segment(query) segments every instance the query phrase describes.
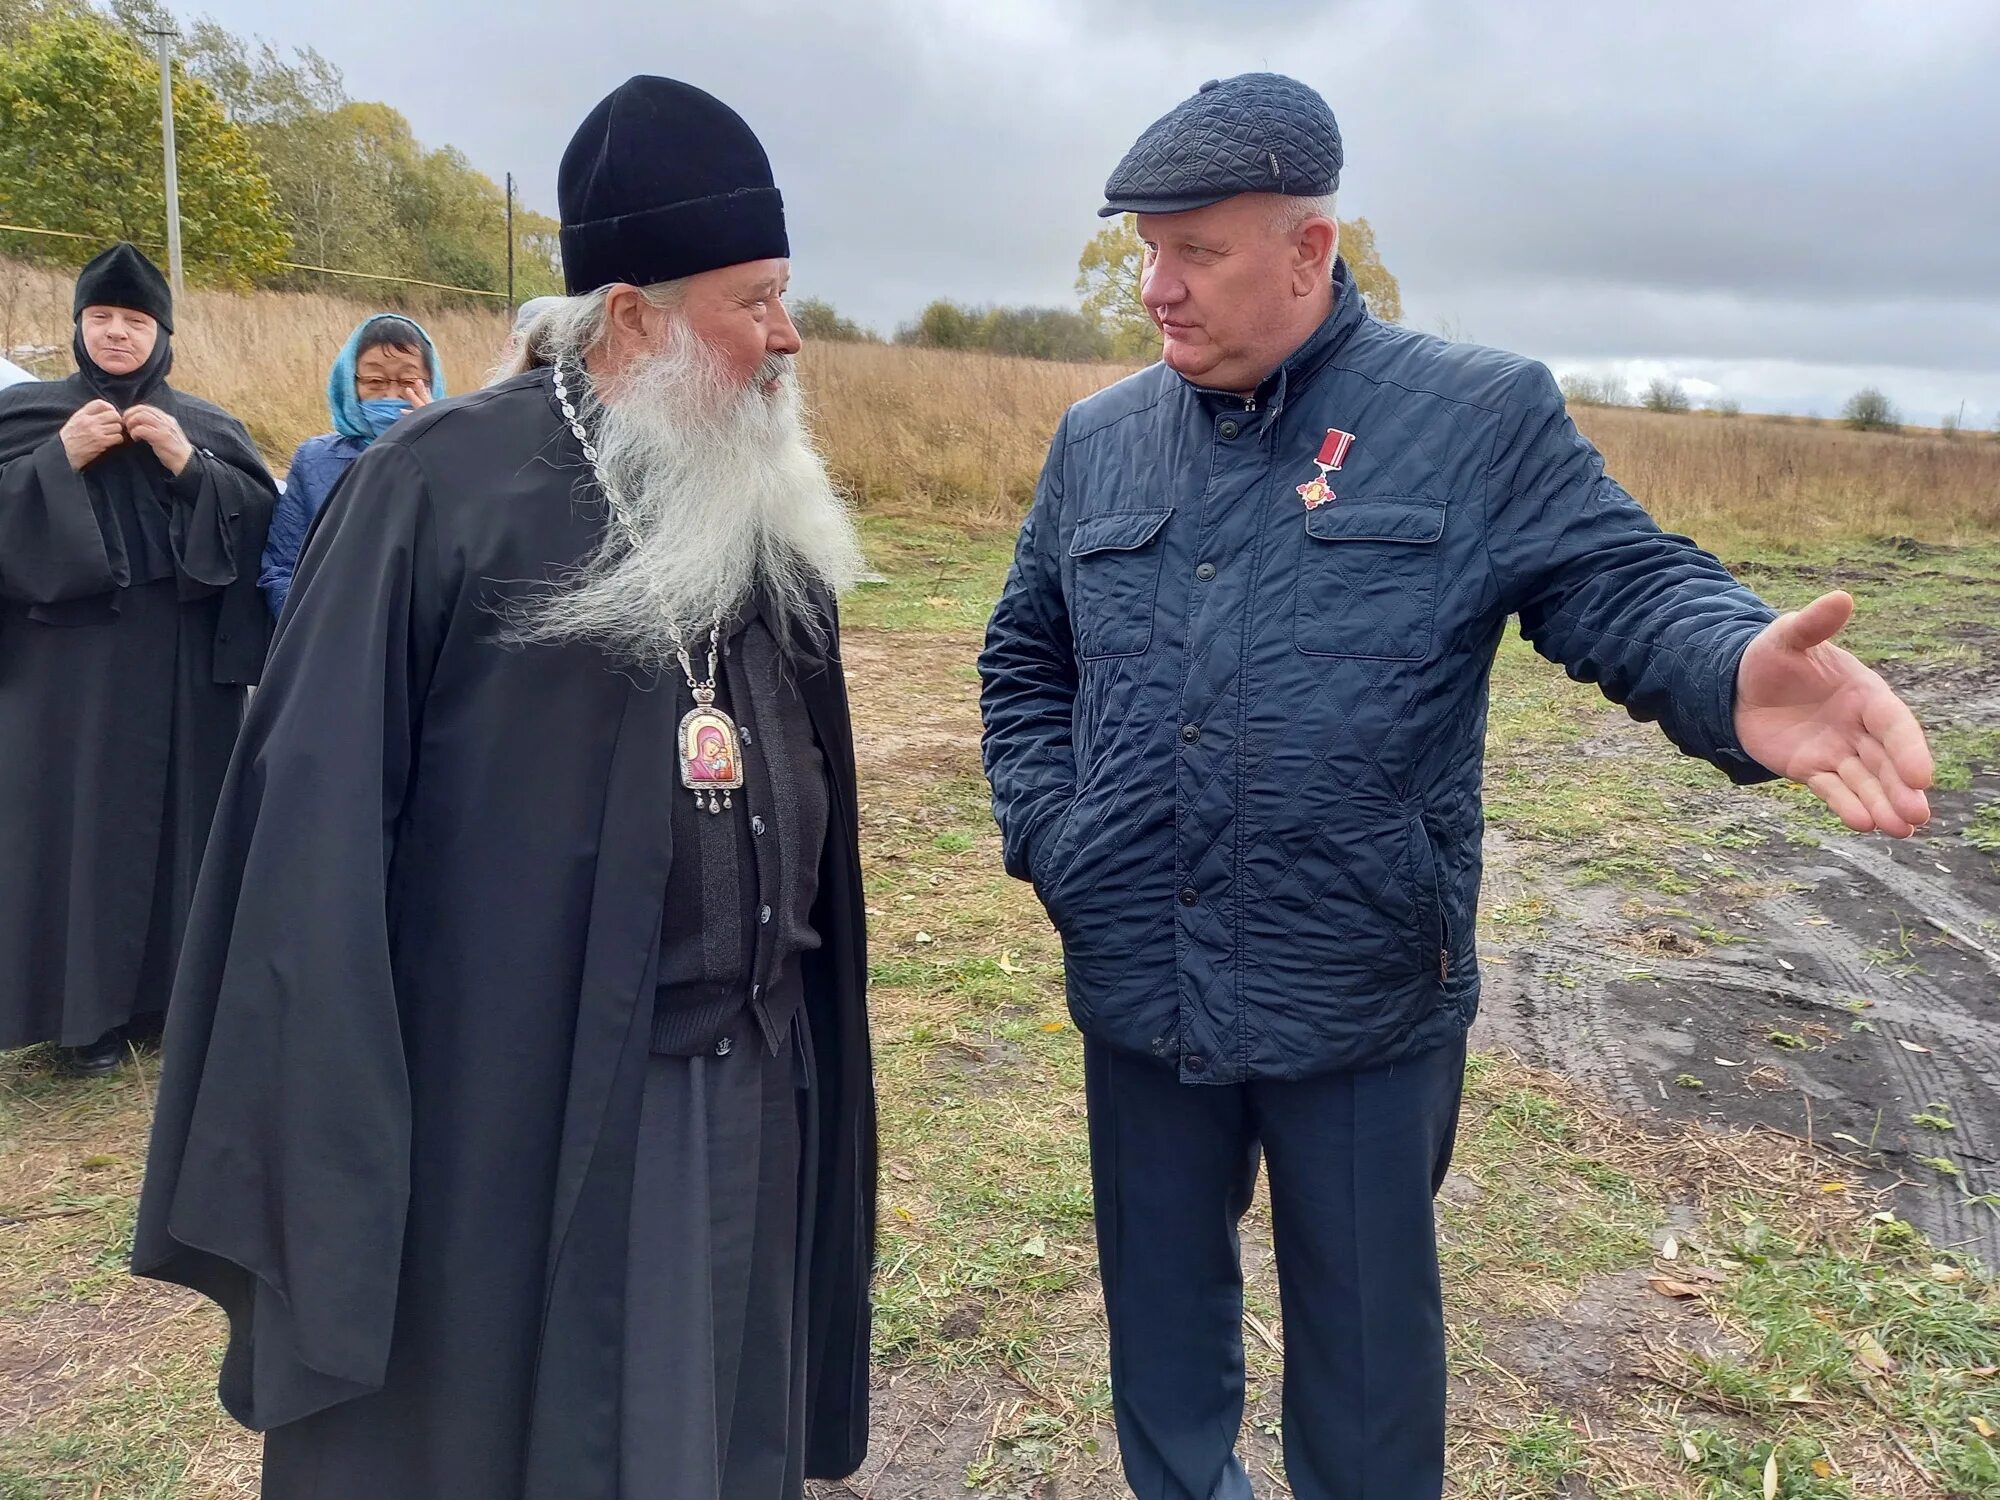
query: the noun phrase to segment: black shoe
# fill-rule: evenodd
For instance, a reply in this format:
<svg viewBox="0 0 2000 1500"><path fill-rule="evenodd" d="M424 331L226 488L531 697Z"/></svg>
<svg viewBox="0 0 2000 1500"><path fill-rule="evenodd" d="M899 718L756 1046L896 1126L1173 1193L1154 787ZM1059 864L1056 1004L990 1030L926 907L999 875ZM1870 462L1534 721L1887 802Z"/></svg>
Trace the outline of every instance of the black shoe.
<svg viewBox="0 0 2000 1500"><path fill-rule="evenodd" d="M106 1076L118 1070L126 1060L127 1046L122 1028L113 1028L94 1042L84 1046L66 1049L70 1070L75 1074L86 1077Z"/></svg>
<svg viewBox="0 0 2000 1500"><path fill-rule="evenodd" d="M162 1039L165 1022L164 1011L149 1011L136 1016L122 1029L127 1043L136 1048L157 1050Z"/></svg>

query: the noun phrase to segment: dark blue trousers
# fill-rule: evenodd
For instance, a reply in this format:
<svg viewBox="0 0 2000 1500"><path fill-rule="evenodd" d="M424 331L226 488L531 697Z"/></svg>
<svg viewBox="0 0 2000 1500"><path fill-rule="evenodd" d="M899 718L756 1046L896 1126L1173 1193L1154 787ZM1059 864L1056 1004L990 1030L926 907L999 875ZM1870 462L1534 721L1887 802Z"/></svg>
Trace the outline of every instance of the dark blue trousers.
<svg viewBox="0 0 2000 1500"><path fill-rule="evenodd" d="M1466 1052L1462 1041L1381 1069L1298 1081L1193 1087L1158 1062L1086 1042L1086 1080L1097 1232L1110 1336L1114 1410L1125 1474L1138 1500L1246 1500L1253 1492L1235 1448L1244 1410L1243 1290L1237 1225L1250 1203L1261 1156L1268 1166L1284 1336L1283 1438L1287 1476L1297 1500L1437 1500L1442 1491L1445 1443L1445 1342L1432 1201L1451 1160Z"/></svg>

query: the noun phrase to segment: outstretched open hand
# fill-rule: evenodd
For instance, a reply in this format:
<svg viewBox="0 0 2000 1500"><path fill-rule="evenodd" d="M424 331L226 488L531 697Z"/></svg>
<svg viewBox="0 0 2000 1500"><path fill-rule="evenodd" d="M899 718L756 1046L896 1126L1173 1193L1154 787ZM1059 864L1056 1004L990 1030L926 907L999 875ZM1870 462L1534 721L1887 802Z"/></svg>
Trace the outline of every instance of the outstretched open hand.
<svg viewBox="0 0 2000 1500"><path fill-rule="evenodd" d="M1931 818L1926 793L1935 770L1926 738L1914 715L1880 675L1832 641L1853 617L1854 600L1836 591L1774 621L1751 642L1738 668L1735 725L1741 746L1764 767L1810 788L1851 830L1907 837Z"/></svg>

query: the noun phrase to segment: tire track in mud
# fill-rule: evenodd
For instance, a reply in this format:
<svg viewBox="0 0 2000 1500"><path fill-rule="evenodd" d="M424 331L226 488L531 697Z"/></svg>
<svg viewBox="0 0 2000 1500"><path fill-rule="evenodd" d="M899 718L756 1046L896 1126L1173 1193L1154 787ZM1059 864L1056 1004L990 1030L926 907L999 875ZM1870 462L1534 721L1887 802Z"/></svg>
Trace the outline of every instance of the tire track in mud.
<svg viewBox="0 0 2000 1500"><path fill-rule="evenodd" d="M1921 1155L1949 1158L1987 1178L1988 1190L2000 1189L1990 1170L1997 1165L1987 1150L1991 1122L2000 1122L2000 1051L1991 1022L1973 1013L1958 987L1939 982L1914 964L1888 965L1873 956L1847 927L1829 919L1825 926L1806 926L1823 914L1799 895L1785 894L1766 903L1767 909L1795 923L1790 931L1815 934L1810 942L1786 944L1782 950L1802 969L1819 968L1839 993L1832 1002L1848 1017L1843 999L1864 998L1871 1002L1863 1019L1876 1028L1873 1033L1852 1033L1854 1040L1875 1039L1872 1059L1893 1082L1893 1098L1876 1103L1886 1116L1893 1106L1899 1128L1935 1102L1944 1105L1956 1128L1931 1142L1914 1135L1897 1165L1912 1181L1899 1195L1909 1216L1941 1244L1972 1248L1990 1264L2000 1264L2000 1217L1985 1206L1968 1202L1968 1195L1956 1182L1913 1160ZM1856 890L1887 899L1892 920L1936 915L1924 898L1932 893L1928 885L1895 885L1879 878L1884 867L1897 868L1885 857L1851 858L1829 843L1827 849L1848 867L1822 881L1850 880ZM1973 910L1955 897L1947 908L1963 921ZM1850 1130L1860 1140L1877 1138Z"/></svg>
<svg viewBox="0 0 2000 1500"><path fill-rule="evenodd" d="M1989 933L2000 931L2000 865L1983 879L1929 857L1958 841L1940 837L1900 849L1843 838L1803 851L1774 840L1735 859L1767 885L1756 899L1730 904L1699 892L1682 900L1701 922L1747 938L1691 956L1629 947L1640 925L1622 911L1623 893L1595 887L1565 894L1575 918L1562 931L1502 947L1502 962L1489 969L1487 1037L1582 1080L1620 1107L1719 1124L1771 1123L1877 1165L1877 1182L1896 1181L1896 1207L1940 1244L1961 1247L2000 1267L2000 1213L1973 1195L2000 1192L2000 967ZM1936 1103L1955 1128L1938 1132L1912 1123ZM1948 1158L1965 1174L1958 1181L1918 1161L1919 1157Z"/></svg>
<svg viewBox="0 0 2000 1500"><path fill-rule="evenodd" d="M1987 929L2000 930L2000 919L1959 896L1949 882L1895 858L1890 852L1853 839L1831 839L1824 842L1825 851L1849 865L1921 914L1923 919L1963 949L1977 956L1995 976L2000 976L2000 947L1988 946L1998 940L1988 936Z"/></svg>
<svg viewBox="0 0 2000 1500"><path fill-rule="evenodd" d="M1520 1049L1535 1064L1555 1067L1598 1088L1612 1101L1627 1109L1645 1109L1652 1103L1650 1092L1638 1081L1620 1024L1603 999L1613 985L1629 977L1633 962L1614 961L1602 947L1546 938L1511 956L1516 971L1526 971L1517 991L1508 997L1514 1017L1525 1032Z"/></svg>

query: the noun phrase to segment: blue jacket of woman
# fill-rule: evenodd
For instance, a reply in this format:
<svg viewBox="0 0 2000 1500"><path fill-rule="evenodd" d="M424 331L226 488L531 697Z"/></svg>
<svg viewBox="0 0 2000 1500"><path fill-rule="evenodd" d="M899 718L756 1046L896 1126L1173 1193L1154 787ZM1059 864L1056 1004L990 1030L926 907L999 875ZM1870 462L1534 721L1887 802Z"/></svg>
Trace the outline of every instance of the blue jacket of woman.
<svg viewBox="0 0 2000 1500"><path fill-rule="evenodd" d="M367 449L367 442L341 433L329 433L307 439L296 451L268 533L259 582L274 618L282 613L309 527L347 468Z"/></svg>
<svg viewBox="0 0 2000 1500"><path fill-rule="evenodd" d="M328 404L336 431L308 439L296 450L268 534L258 582L274 618L282 613L299 559L312 524L346 470L365 451L376 435L364 416L355 384L359 344L368 327L383 317L395 317L414 326L423 338L430 390L435 400L447 395L443 371L433 343L421 325L401 314L378 314L364 320L352 332L328 372Z"/></svg>

